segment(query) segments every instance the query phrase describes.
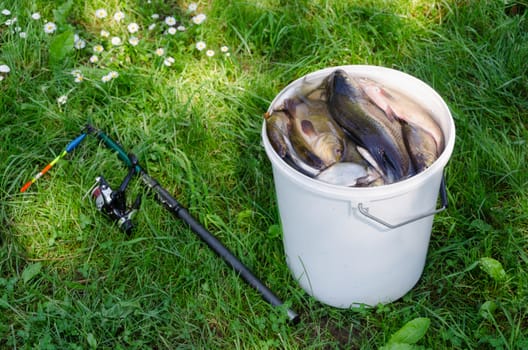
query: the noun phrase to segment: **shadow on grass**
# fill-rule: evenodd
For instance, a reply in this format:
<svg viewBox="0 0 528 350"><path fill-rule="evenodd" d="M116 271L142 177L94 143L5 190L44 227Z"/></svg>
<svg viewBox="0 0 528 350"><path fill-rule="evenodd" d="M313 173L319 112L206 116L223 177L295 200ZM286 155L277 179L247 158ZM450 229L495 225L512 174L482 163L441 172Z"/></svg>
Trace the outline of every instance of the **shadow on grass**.
<svg viewBox="0 0 528 350"><path fill-rule="evenodd" d="M144 100L156 106L139 116L133 111L143 108L121 101L102 107L110 93L138 93L141 89L162 93L150 85L117 84L113 91L81 96L82 104L108 132L117 132L125 146L144 140L148 145L131 146L143 153L155 173L163 174L164 184L181 187L184 204L207 211L200 216L227 238L264 279L278 287L281 297L291 290L294 309L303 311L305 322L291 331L293 343L303 346L374 348L403 323L418 314L434 319L426 346L474 348L500 341L501 331L507 335L512 347L523 340L515 327L526 328L525 321L520 320L525 281L521 274L526 262L526 195L521 192L528 182L526 164L526 103L528 99L526 15L520 3L504 9L501 1L475 5L464 0L421 5L405 12L397 3L372 1L355 4L305 1L249 2L215 1L209 17L237 51L241 80L235 88L225 90L231 97L217 100L235 106L224 125L216 128L206 106L176 106L173 119L163 119L180 100L175 97ZM329 309L305 296L287 274L282 255L260 256L280 248L279 237L238 237L229 235L239 227L227 223L248 208L262 217L255 231L267 232L269 226L278 223L270 166L259 141L263 115L273 97L291 81L316 69L345 64L373 64L401 69L431 84L451 107L457 126L458 137L455 152L447 170L452 209L436 221L431 242L432 249L423 279L409 295L392 305L358 312ZM1 99L0 136L2 171L1 221L6 227L2 248L2 271L7 277L20 274L27 262L26 242L18 241L17 223L21 212L30 217L17 193L18 187L50 160L44 155L60 151L86 118L81 111L73 111L73 118L37 99L55 98L61 89L48 85L45 93L32 86L29 76L12 86ZM147 256L149 273L165 263L157 250L144 256L133 249L112 261L113 249L128 249L103 239L104 245L97 248L105 257L86 266L71 265L97 275L101 264L112 264L107 272L118 279L106 296L99 295L101 283L91 287L93 311L102 310L116 321L109 327L118 337L126 333L118 320L142 309L139 301L162 315L143 318L144 324L134 325L132 336L142 337L142 328L154 320L161 329L171 328L172 335L189 326L171 314L205 309L199 302L211 305L209 290L200 289L205 280L194 276L203 261L195 261L175 279L199 294L198 300L189 292L191 308L182 300L172 309L160 295L149 302L143 301L140 289L128 294L123 288L136 285L133 266L120 267L124 256L139 264ZM478 270L463 271L483 255L498 256L517 279L506 285L496 285ZM497 316L498 326L479 316L477 309L486 299L499 299L504 310ZM212 330L220 323L186 317L199 325L176 340L196 340L209 325ZM214 158L227 160L231 166L215 176L208 147L215 148ZM142 280L157 283L154 289L161 294L173 271L163 270L163 276ZM218 131L225 131L225 151L214 144ZM70 183L63 178L49 187L59 191ZM67 320L61 324L71 336L86 329L68 328ZM188 160L169 154L175 147L188 156ZM169 1L160 10L170 14L175 3ZM67 308L73 315L82 317L82 308ZM190 248L202 253L197 260L210 258L195 245ZM169 230L175 226L171 218L161 225ZM167 252L185 245L175 244L162 247ZM144 123L150 110L157 122ZM222 194L228 190L241 195L241 199ZM158 340L152 327L150 346ZM220 175L219 185L206 180ZM207 103L189 96L188 103ZM59 306L52 313L57 320L61 316ZM178 266L178 257L172 257L170 264ZM43 283L43 295L52 289ZM35 325L43 323L34 312ZM170 294L184 292L172 287ZM245 247L259 251L247 254ZM108 329L101 329L101 334L109 334ZM259 336L270 335L261 329ZM61 271L65 277L73 271ZM27 101L24 95L35 97Z"/></svg>

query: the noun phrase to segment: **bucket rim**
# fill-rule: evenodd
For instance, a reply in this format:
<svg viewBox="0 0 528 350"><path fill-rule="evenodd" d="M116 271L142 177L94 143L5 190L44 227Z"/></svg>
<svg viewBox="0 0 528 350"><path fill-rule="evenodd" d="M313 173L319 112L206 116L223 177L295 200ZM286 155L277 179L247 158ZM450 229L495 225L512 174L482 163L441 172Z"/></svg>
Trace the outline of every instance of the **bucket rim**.
<svg viewBox="0 0 528 350"><path fill-rule="evenodd" d="M287 174L290 179L300 185L320 194L325 193L330 196L336 196L348 198L357 195L381 196L385 198L407 192L409 187L416 187L428 180L433 175L442 171L450 158L454 148L456 133L454 121L448 106L440 95L429 85L423 81L407 73L394 69L381 66L369 65L344 65L324 68L307 74L291 82L277 94L270 104L267 113L271 112L276 104L293 88L304 80L324 75L338 69L342 69L350 73L371 77L373 75L385 76L386 74L406 80L419 88L425 89L426 93L437 102L442 111L433 113L433 117L438 118L439 114L447 117L447 125L442 130L444 137L448 134L443 151L431 166L421 172L406 179L390 184L372 187L350 187L330 184L317 180L298 171L285 162L274 150L267 135L265 119L263 122L261 135L265 150L272 164L279 166L282 171Z"/></svg>

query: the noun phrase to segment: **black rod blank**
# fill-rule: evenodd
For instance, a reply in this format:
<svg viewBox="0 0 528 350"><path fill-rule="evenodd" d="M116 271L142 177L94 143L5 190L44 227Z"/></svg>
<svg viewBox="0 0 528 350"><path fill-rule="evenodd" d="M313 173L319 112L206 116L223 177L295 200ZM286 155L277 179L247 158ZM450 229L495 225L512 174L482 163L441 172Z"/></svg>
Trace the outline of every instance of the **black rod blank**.
<svg viewBox="0 0 528 350"><path fill-rule="evenodd" d="M197 235L218 255L234 270L252 287L260 293L263 299L275 307L282 306L284 303L260 280L234 255L212 234L199 222L164 188L153 178L148 175L136 162L132 162L129 155L125 152L119 144L114 141L107 135L100 131L96 131L96 136L104 142L106 146L117 152L118 157L126 163L130 167L135 166L141 177L141 178L150 189L155 192L157 200L167 208L172 214L186 223L193 232ZM294 311L288 308L286 313L291 323L296 323L300 320L298 314ZM89 127L94 131L97 129Z"/></svg>

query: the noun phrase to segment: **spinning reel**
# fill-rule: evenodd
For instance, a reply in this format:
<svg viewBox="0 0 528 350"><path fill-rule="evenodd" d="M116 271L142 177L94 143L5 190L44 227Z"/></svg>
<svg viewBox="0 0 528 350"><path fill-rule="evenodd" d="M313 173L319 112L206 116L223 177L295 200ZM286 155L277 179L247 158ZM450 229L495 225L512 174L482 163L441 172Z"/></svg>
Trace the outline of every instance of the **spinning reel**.
<svg viewBox="0 0 528 350"><path fill-rule="evenodd" d="M131 179L137 172L136 167L138 163L137 158L131 154L129 155L132 165L128 173L117 190L113 190L103 176L99 176L96 178L96 182L91 192L91 197L95 202L97 209L103 213L112 220L116 222L120 229L121 229L130 236L133 226L132 218L139 208L141 203L141 195L138 195L133 203L130 207L127 207L126 194L125 192Z"/></svg>

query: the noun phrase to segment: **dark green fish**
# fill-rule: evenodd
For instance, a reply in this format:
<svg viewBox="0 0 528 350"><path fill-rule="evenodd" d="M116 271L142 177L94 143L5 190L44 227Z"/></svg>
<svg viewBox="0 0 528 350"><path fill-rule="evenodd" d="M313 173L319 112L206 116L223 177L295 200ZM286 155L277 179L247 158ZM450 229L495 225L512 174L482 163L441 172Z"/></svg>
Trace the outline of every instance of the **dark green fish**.
<svg viewBox="0 0 528 350"><path fill-rule="evenodd" d="M380 168L384 177L385 183L391 183L414 175L414 170L404 142L400 123L389 119L384 112L370 101L358 84L357 80L341 69L333 71L325 80L328 107L332 116L343 129L361 146L368 150Z"/></svg>
<svg viewBox="0 0 528 350"><path fill-rule="evenodd" d="M433 136L423 128L409 123L403 122L402 127L406 144L414 166L417 172L421 172L430 166L438 158L437 151L437 144Z"/></svg>

